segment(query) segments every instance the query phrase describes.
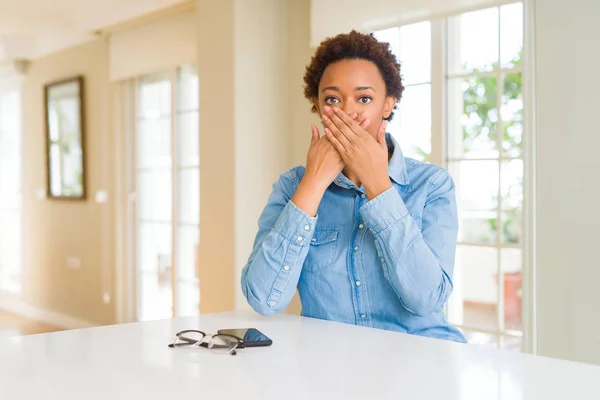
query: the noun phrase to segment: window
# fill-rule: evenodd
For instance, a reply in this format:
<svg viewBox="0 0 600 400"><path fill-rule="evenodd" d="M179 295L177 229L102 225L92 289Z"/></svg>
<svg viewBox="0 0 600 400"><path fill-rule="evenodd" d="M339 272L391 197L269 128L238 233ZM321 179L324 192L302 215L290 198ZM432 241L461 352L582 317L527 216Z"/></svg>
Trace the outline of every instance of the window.
<svg viewBox="0 0 600 400"><path fill-rule="evenodd" d="M21 129L20 92L16 90L0 91L0 291L16 293L21 293L21 230L22 226L21 219Z"/></svg>
<svg viewBox="0 0 600 400"><path fill-rule="evenodd" d="M409 157L424 161L429 161L431 153L431 62L431 24L429 21L375 32L375 37L380 41L389 43L400 64L405 90L394 118L389 124L387 129L400 144L404 154Z"/></svg>
<svg viewBox="0 0 600 400"><path fill-rule="evenodd" d="M397 138L406 156L440 164L448 168L455 182L459 214L459 233L454 275L454 290L447 307L449 321L463 331L469 342L520 351L522 338L522 237L521 233L523 201L523 106L521 73L523 33L522 6L520 2L462 14L439 21L424 22L376 32L378 40L387 41L401 62L406 91L400 104L399 122L391 122L389 131ZM432 129L432 121L443 120L439 130ZM443 71L443 79L436 79L432 71ZM436 100L445 106L435 108ZM432 109L444 110L432 115Z"/></svg>
<svg viewBox="0 0 600 400"><path fill-rule="evenodd" d="M494 345L510 349L520 349L522 332L521 291L522 264L521 231L523 161L522 156L522 132L523 106L521 76L522 46L522 3L516 3L460 15L449 19L447 25L448 58L447 91L447 164L456 184L460 223L455 272L460 279L458 290L449 306L450 321L464 328L464 332L471 342Z"/></svg>
<svg viewBox="0 0 600 400"><path fill-rule="evenodd" d="M196 252L199 239L199 144L198 78L195 66L185 65L175 71L146 76L139 79L137 86L137 106L136 165L137 199L136 233L137 241L137 266L138 320L148 320L198 314L199 286L196 263Z"/></svg>

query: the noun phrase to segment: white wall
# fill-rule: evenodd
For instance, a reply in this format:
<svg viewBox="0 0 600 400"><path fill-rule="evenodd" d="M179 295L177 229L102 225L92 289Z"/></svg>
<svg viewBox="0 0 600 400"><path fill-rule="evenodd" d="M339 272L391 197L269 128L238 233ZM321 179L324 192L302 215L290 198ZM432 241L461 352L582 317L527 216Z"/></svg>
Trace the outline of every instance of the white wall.
<svg viewBox="0 0 600 400"><path fill-rule="evenodd" d="M600 194L600 173L598 114L600 107L600 81L596 78L600 57L598 39L600 35L600 2L596 0L535 0L536 87L537 155L537 185L538 327L539 353L546 356L557 357L600 364L600 267L598 259L600 216L597 205Z"/></svg>

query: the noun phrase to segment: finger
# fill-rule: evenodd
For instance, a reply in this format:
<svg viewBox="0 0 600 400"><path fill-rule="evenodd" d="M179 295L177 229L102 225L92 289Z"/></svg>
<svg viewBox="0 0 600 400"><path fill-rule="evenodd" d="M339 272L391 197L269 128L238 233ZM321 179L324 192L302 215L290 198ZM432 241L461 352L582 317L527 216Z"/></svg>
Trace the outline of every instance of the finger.
<svg viewBox="0 0 600 400"><path fill-rule="evenodd" d="M370 120L367 118L365 113L364 112L360 114L355 118L353 118L356 122L361 128L366 129L370 123ZM352 113L355 114L357 113Z"/></svg>
<svg viewBox="0 0 600 400"><path fill-rule="evenodd" d="M363 131L359 129L359 125L353 120L344 112L338 108L334 108L333 110L334 116L333 114L332 119L336 124L343 132L345 127L346 128L355 135L360 136ZM338 121L335 117L338 117L340 123L344 125L339 126Z"/></svg>
<svg viewBox="0 0 600 400"><path fill-rule="evenodd" d="M361 113L356 116L358 117L352 118L359 126L366 118L366 117L364 113ZM356 114L357 113L352 113L352 115Z"/></svg>
<svg viewBox="0 0 600 400"><path fill-rule="evenodd" d="M361 128L366 129L370 124L370 120L366 117L365 113L361 113L356 119L356 122Z"/></svg>
<svg viewBox="0 0 600 400"><path fill-rule="evenodd" d="M346 134L339 129L337 125L333 122L331 118L324 114L322 118L326 129L328 129L338 140L345 148L349 148L351 143L348 139L347 135L353 135L352 133Z"/></svg>
<svg viewBox="0 0 600 400"><path fill-rule="evenodd" d="M388 124L387 120L382 121L382 122L378 131L377 138L378 143L382 146L382 147L387 148L387 146L385 136L385 131Z"/></svg>
<svg viewBox="0 0 600 400"><path fill-rule="evenodd" d="M335 108L327 110L324 110L328 113L324 115L330 120L333 127L329 126L330 129L336 136L339 131L350 143L353 143L357 136L354 132L348 125L348 124L341 119L340 115L343 114L346 119L355 126L357 126L355 122L344 112Z"/></svg>
<svg viewBox="0 0 600 400"><path fill-rule="evenodd" d="M337 138L332 132L332 131L325 127L324 131L327 138L334 147L342 157L343 159L345 152L345 148Z"/></svg>
<svg viewBox="0 0 600 400"><path fill-rule="evenodd" d="M320 134L318 128L313 124L311 124L311 129L312 133L311 138L311 145L315 144L320 138Z"/></svg>

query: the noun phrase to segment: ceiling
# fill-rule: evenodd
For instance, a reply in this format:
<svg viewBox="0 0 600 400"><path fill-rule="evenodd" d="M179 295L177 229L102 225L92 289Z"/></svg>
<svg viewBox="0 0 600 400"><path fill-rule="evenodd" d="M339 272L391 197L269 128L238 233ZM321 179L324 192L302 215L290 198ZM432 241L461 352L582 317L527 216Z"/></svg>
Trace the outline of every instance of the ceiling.
<svg viewBox="0 0 600 400"><path fill-rule="evenodd" d="M187 3L187 0L6 0L0 0L0 63L8 59L17 58L33 59L77 44L94 38L94 32L148 14L183 3Z"/></svg>

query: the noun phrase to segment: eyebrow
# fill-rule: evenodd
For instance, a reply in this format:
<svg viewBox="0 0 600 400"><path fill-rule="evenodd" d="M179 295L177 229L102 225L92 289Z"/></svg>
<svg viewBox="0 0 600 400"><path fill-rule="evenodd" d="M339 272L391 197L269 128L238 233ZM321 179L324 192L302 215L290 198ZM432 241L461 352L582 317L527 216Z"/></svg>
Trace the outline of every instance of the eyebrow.
<svg viewBox="0 0 600 400"><path fill-rule="evenodd" d="M374 92L376 92L374 88L370 86L360 86L353 89L356 91L371 90ZM327 86L329 87L325 87L322 91L323 92L327 90L340 91L339 87L335 86Z"/></svg>

